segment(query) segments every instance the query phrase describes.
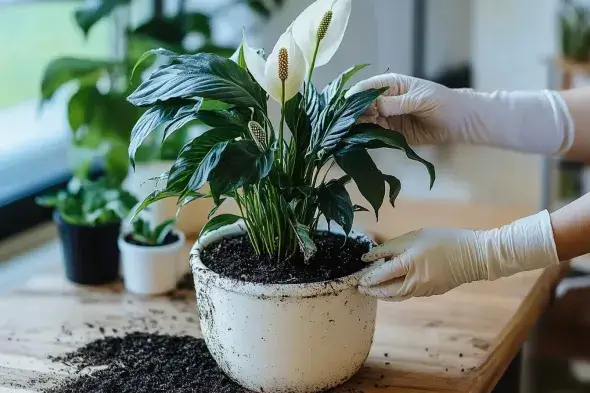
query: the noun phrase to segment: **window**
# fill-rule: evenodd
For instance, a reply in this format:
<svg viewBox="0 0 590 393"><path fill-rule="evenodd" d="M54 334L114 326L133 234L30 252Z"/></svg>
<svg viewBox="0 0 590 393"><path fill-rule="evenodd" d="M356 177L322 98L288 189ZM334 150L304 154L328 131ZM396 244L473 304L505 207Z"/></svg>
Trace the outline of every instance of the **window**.
<svg viewBox="0 0 590 393"><path fill-rule="evenodd" d="M39 102L41 82L45 67L52 59L62 56L105 57L113 53L114 34L108 22L102 22L95 26L86 40L75 22L73 16L74 10L80 5L79 1L17 0L9 3L0 3L0 124L0 239L47 219L51 213L34 205L34 196L50 187L56 187L68 180L70 169L69 138L70 133L66 116L66 102L71 91L64 89L40 109Z"/></svg>

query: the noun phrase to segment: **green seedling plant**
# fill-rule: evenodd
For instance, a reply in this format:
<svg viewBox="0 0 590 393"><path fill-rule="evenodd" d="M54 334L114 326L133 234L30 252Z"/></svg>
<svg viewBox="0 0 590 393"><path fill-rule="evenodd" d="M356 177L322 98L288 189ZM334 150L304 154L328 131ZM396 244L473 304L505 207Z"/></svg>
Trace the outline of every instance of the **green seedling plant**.
<svg viewBox="0 0 590 393"><path fill-rule="evenodd" d="M174 132L180 124L197 120L209 126L209 130L187 142L169 171L161 176L165 184L142 201L135 214L158 200L169 197L179 198L179 208L199 198L212 198L215 205L200 235L237 222L243 222L253 247L258 254L283 260L300 251L308 262L316 251L313 236L323 215L328 224L335 222L347 235L352 231L354 212L368 210L353 204L346 186L353 181L378 218L378 213L386 197L393 206L401 188L400 179L379 170L368 151L375 149L396 149L428 168L431 188L435 179L435 170L432 164L423 159L410 147L401 133L357 121L386 89L372 89L348 95L347 82L367 64L349 68L321 90L312 83L314 69L327 63L340 44L350 16L351 0L318 0L300 15L280 38L268 57L262 50L251 48L245 39L230 59L207 53L184 55L160 48L147 52L144 57L155 54L167 60L127 98L133 105L149 108L135 126L129 148L129 155L133 166L136 150L155 127L165 124L164 139ZM236 202L240 214L217 214L217 208L230 198ZM271 97L281 105L280 119L270 119L267 102ZM345 174L338 178L328 178L329 169L337 164Z"/></svg>
<svg viewBox="0 0 590 393"><path fill-rule="evenodd" d="M151 224L147 221L140 218L133 221L131 236L134 240L145 245L152 246L161 246L166 244L166 240L169 234L173 231L175 223L175 219L169 219L152 228Z"/></svg>
<svg viewBox="0 0 590 393"><path fill-rule="evenodd" d="M84 226L95 226L117 222L122 220L129 215L138 201L133 195L121 188L118 182L106 177L95 180L81 179L74 177L69 182L67 188L54 194L39 197L35 200L41 206L54 208L65 222L75 225Z"/></svg>
<svg viewBox="0 0 590 393"><path fill-rule="evenodd" d="M587 6L581 5L571 1L565 1L562 7L559 17L560 20L562 53L565 58L573 61L586 62L590 59L590 10Z"/></svg>

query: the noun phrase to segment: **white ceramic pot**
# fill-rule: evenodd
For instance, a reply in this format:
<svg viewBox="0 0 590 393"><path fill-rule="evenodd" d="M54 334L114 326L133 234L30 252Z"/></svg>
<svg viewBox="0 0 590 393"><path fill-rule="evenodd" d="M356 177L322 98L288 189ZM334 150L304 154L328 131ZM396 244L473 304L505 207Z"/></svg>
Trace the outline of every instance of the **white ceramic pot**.
<svg viewBox="0 0 590 393"><path fill-rule="evenodd" d="M148 180L156 177L169 170L175 162L172 161L157 161L148 163L137 163L135 171L131 171L125 183L125 187L140 199L147 197L156 188L154 182ZM207 217L214 204L211 199L200 199L192 202L184 207L180 213L176 225L179 229L189 236L198 234L207 221ZM151 204L145 211L145 215L150 221L159 223L176 216L177 208L177 198L168 198ZM206 192L206 188L202 191ZM189 271L188 266L186 271Z"/></svg>
<svg viewBox="0 0 590 393"><path fill-rule="evenodd" d="M132 293L147 295L156 295L166 293L175 289L180 275L179 269L185 257L181 252L185 243L185 235L180 231L173 231L178 237L177 241L171 244L160 246L141 246L132 244L125 241L124 236L119 237L119 247L121 255L122 266L124 282L126 290Z"/></svg>
<svg viewBox="0 0 590 393"><path fill-rule="evenodd" d="M334 281L308 284L280 284L270 285L240 281L221 276L204 266L199 257L200 251L205 247L224 238L245 233L239 226L234 225L222 228L205 236L196 243L191 252L191 264L196 289L201 329L209 349L218 364L227 375L245 388L262 393L308 393L326 390L341 384L353 376L365 362L372 344L376 317L377 299L362 295L356 288L361 272Z"/></svg>

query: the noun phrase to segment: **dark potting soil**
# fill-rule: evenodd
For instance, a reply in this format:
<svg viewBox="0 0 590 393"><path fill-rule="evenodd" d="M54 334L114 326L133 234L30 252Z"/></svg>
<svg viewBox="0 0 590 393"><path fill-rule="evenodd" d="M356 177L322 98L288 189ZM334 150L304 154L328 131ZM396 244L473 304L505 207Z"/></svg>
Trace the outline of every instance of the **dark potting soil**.
<svg viewBox="0 0 590 393"><path fill-rule="evenodd" d="M243 393L247 391L229 379L219 368L207 349L204 340L188 336L175 336L135 332L122 337L108 337L94 341L75 351L51 360L74 366L79 370L87 367L106 366L90 374L78 374L43 393L192 393Z"/></svg>
<svg viewBox="0 0 590 393"><path fill-rule="evenodd" d="M205 248L201 254L201 260L206 266L221 275L236 279L253 282L269 284L285 284L310 283L337 279L357 272L365 267L366 263L361 260L361 256L370 249L370 243L326 232L318 232L313 238L317 248L317 253L306 263L301 253L296 254L287 259L279 261L275 258L256 254L247 236L245 235L224 239Z"/></svg>
<svg viewBox="0 0 590 393"><path fill-rule="evenodd" d="M139 246L148 247L158 247L171 244L179 240L177 235L173 233L169 233L164 240L164 243L159 245L147 244L139 241L133 238L132 234L127 234L124 239L128 243Z"/></svg>

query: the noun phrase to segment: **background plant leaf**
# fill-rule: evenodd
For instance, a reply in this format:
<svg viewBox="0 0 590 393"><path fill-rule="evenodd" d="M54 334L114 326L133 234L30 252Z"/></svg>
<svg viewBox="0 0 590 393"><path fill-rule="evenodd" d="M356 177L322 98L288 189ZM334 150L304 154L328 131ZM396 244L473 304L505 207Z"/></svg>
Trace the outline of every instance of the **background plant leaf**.
<svg viewBox="0 0 590 393"><path fill-rule="evenodd" d="M383 176L384 180L388 183L389 187L389 201L393 208L394 206L395 208L395 201L399 194L401 190L401 181L394 176L384 174Z"/></svg>

